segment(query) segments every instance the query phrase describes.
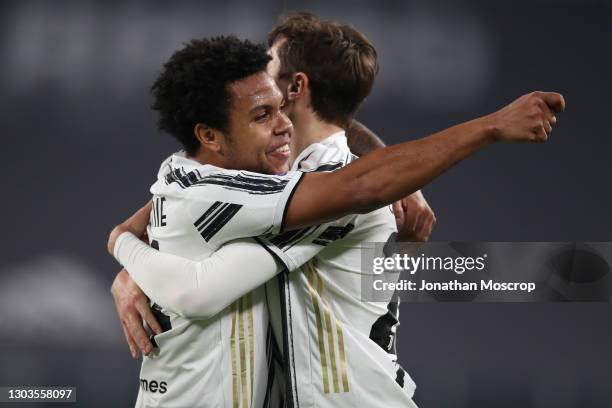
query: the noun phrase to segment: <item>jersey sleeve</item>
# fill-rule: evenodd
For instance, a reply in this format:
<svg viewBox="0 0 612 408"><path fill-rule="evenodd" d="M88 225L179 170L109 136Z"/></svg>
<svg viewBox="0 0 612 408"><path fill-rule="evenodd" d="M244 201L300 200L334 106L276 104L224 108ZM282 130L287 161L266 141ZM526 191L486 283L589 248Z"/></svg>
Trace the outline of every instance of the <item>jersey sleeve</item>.
<svg viewBox="0 0 612 408"><path fill-rule="evenodd" d="M252 239L237 240L223 246L209 257L199 262L156 250L145 244L132 234L127 231L119 237L115 245L114 256L125 268L133 279L148 297L164 308L184 317L194 319L206 319L214 316L233 302L275 276L283 267L277 264L270 252Z"/></svg>
<svg viewBox="0 0 612 408"><path fill-rule="evenodd" d="M259 242L276 256L279 262L283 264L288 271L292 271L298 268L319 254L329 243L345 237L354 227L353 219L357 216L351 215L342 219L324 224L298 230L290 231L275 235L271 235L261 236L256 238Z"/></svg>
<svg viewBox="0 0 612 408"><path fill-rule="evenodd" d="M193 226L206 242L219 245L231 240L278 232L282 231L291 198L303 176L302 172L292 172L282 176L267 175L242 171L211 173L191 185L183 203L186 215Z"/></svg>
<svg viewBox="0 0 612 408"><path fill-rule="evenodd" d="M299 230L285 232L280 234L257 237L258 241L276 256L279 262L283 264L287 270L292 271L298 268L316 256L329 245L350 235L352 241L368 243L377 242L386 242L397 229L391 206L365 214L354 214L332 222ZM361 259L359 255L355 259Z"/></svg>

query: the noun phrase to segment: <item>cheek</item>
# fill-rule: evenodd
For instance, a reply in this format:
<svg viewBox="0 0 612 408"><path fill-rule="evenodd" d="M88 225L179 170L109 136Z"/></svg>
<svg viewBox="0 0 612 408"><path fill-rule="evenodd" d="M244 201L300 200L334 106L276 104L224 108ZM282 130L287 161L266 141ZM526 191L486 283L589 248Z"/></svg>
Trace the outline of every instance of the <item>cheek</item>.
<svg viewBox="0 0 612 408"><path fill-rule="evenodd" d="M251 133L251 142L253 147L258 150L266 152L271 140L270 133L271 135L271 126L266 124L264 125L260 125L253 129Z"/></svg>

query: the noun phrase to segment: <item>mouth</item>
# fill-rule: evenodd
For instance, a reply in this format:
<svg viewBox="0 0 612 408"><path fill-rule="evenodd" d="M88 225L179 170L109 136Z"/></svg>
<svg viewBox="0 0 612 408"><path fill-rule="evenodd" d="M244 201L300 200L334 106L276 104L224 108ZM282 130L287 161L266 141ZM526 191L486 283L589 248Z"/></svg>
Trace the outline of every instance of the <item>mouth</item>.
<svg viewBox="0 0 612 408"><path fill-rule="evenodd" d="M287 143L278 147L271 152L274 153L278 153L289 154L290 152L290 148L288 143Z"/></svg>
<svg viewBox="0 0 612 408"><path fill-rule="evenodd" d="M290 156L291 151L288 143L285 143L268 152L267 155L270 161L277 167L281 167L287 164Z"/></svg>

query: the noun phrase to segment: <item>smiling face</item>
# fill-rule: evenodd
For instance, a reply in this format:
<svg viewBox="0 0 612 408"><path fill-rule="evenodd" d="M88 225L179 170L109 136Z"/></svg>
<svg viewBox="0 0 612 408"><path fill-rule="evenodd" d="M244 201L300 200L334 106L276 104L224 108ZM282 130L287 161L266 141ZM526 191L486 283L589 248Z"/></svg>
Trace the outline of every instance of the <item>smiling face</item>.
<svg viewBox="0 0 612 408"><path fill-rule="evenodd" d="M231 83L228 87L228 92L231 96L230 108L228 112L229 126L223 149L228 168L241 169L265 173L280 174L288 171L290 152L289 145L292 134L292 123L283 111L284 107L283 96L271 76L264 72L259 72L241 80Z"/></svg>

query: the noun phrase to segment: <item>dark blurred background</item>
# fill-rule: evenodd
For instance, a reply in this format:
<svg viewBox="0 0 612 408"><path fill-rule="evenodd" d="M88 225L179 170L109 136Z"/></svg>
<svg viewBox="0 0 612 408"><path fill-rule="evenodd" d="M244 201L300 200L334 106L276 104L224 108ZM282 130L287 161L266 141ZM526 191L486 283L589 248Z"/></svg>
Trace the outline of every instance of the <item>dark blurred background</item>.
<svg viewBox="0 0 612 408"><path fill-rule="evenodd" d="M1 206L5 228L0 253L0 385L77 385L78 407L119 407L132 406L137 392L139 363L129 358L108 288L119 266L104 252L108 230L146 201L160 161L177 148L171 138L156 131L149 88L163 62L189 38L231 33L261 41L283 11L305 10L353 24L371 39L380 53L381 70L374 90L357 116L390 144L427 135L456 123L489 113L530 90L554 90L563 93L568 104L548 144L539 145L496 145L447 172L423 191L439 218L432 240L495 241L611 241L610 126L612 55L612 3L603 0L433 1L262 1L230 0L220 3L199 1L173 2L12 1L0 3L0 116L3 145ZM418 384L416 401L423 407L612 407L612 310L609 303L485 304L404 304L400 332L400 360Z"/></svg>

